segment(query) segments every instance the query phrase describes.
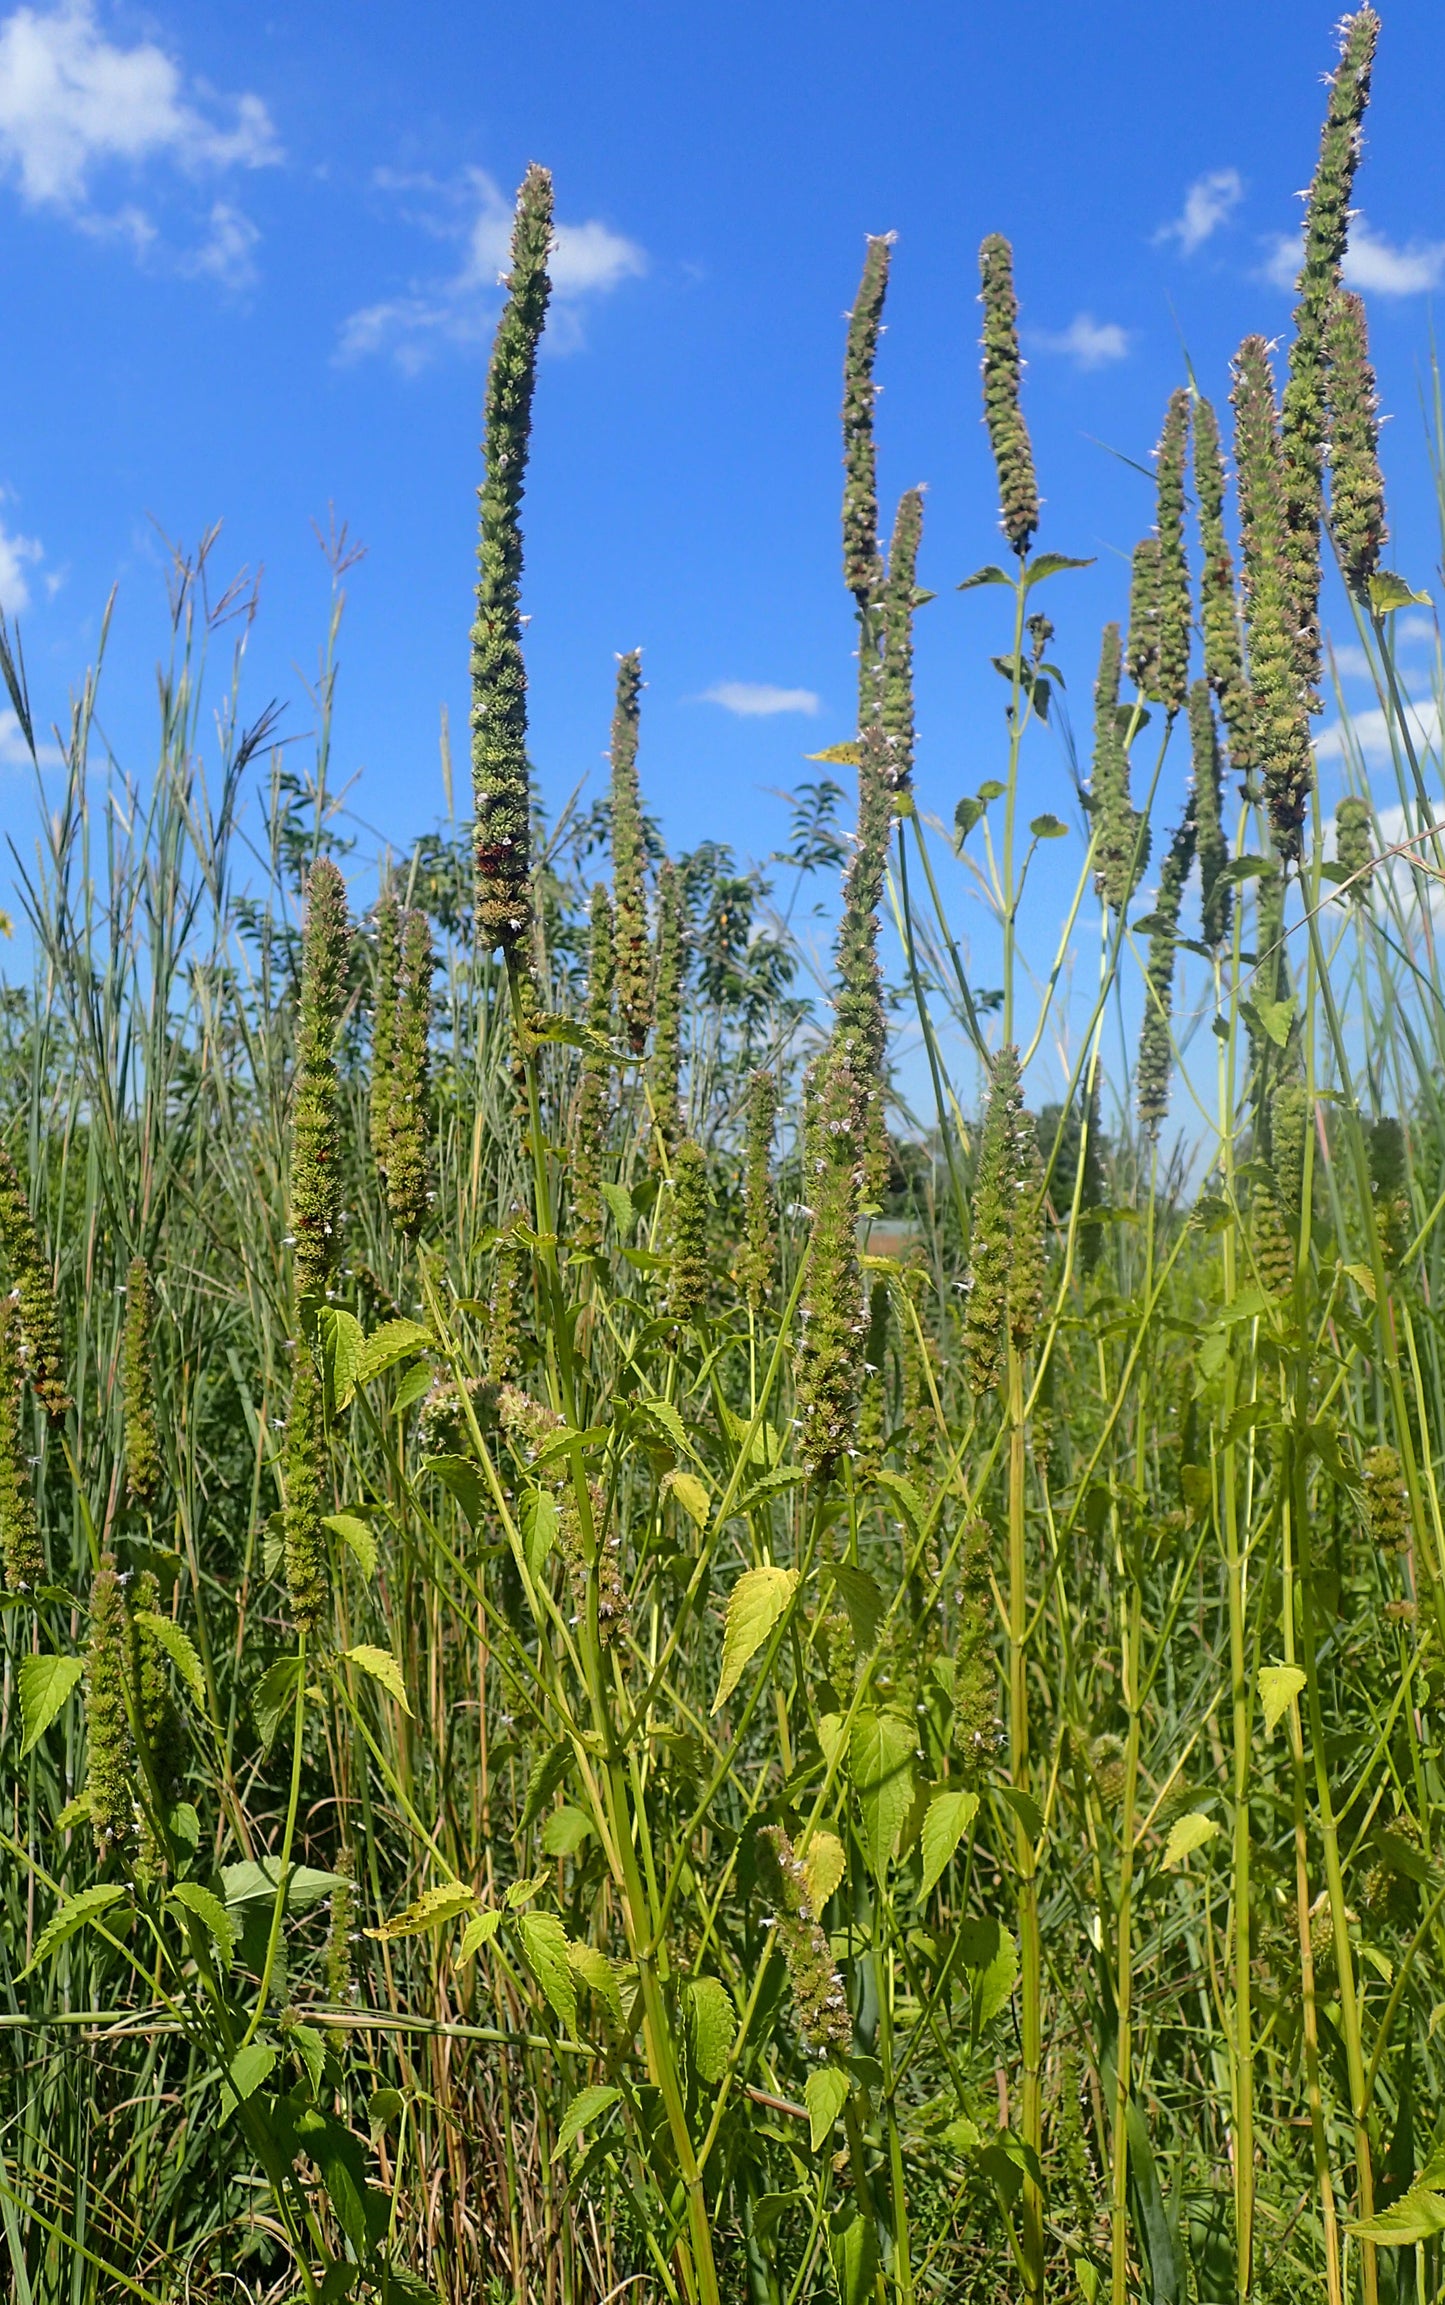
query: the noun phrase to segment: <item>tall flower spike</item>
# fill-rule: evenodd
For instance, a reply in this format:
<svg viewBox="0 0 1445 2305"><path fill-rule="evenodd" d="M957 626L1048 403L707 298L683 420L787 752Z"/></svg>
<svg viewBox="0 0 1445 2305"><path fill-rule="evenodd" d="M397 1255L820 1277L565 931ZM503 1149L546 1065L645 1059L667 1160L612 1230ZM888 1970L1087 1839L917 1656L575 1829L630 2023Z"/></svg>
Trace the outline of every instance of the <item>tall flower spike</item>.
<svg viewBox="0 0 1445 2305"><path fill-rule="evenodd" d="M1189 442L1189 393L1181 388L1172 393L1157 453L1157 527L1159 546L1158 698L1171 716L1183 710L1187 700L1191 638L1191 601L1184 533L1185 511L1185 468Z"/></svg>
<svg viewBox="0 0 1445 2305"><path fill-rule="evenodd" d="M1383 476L1378 459L1378 398L1369 354L1365 307L1360 296L1343 290L1333 300L1326 332L1331 472L1331 527L1346 583L1356 597L1366 601L1387 533Z"/></svg>
<svg viewBox="0 0 1445 2305"><path fill-rule="evenodd" d="M72 1404L65 1382L59 1313L50 1264L45 1257L24 1186L7 1151L0 1145L0 1240L6 1253L19 1306L21 1357L26 1376L52 1423L60 1423Z"/></svg>
<svg viewBox="0 0 1445 2305"><path fill-rule="evenodd" d="M602 1203L599 1189L609 1121L611 1068L606 1056L589 1049L583 1056L571 1161L573 1242L580 1250L600 1248L602 1237ZM605 883L597 882L591 900L587 1008L588 1030L606 1039L611 1035L614 976L614 913Z"/></svg>
<svg viewBox="0 0 1445 2305"><path fill-rule="evenodd" d="M861 1099L863 1165L860 1182L864 1202L879 1206L887 1184L889 1165L885 1095L887 1035L881 972L878 959L878 908L882 898L892 831L892 796L887 783L882 731L865 731L859 749L859 793L857 835L844 880L843 905L836 945L835 1040Z"/></svg>
<svg viewBox="0 0 1445 2305"><path fill-rule="evenodd" d="M1194 410L1194 471L1203 560L1200 584L1200 598L1205 676L1220 705L1231 765L1244 776L1256 765L1253 698L1246 679L1236 600L1233 561L1224 526L1225 472L1218 422L1212 403L1200 397Z"/></svg>
<svg viewBox="0 0 1445 2305"><path fill-rule="evenodd" d="M1141 1129L1149 1142L1155 1140L1167 1111L1172 1063L1172 1001L1174 964L1182 896L1194 858L1196 832L1192 801L1171 840L1163 866L1154 908L1145 973L1145 1008L1136 1072L1137 1108Z"/></svg>
<svg viewBox="0 0 1445 2305"><path fill-rule="evenodd" d="M547 263L553 236L553 198L550 174L536 165L528 168L518 195L505 300L494 341L486 387L476 617L471 636L471 730L475 813L477 920L484 949L503 948L510 965L530 977L531 855L526 683L520 605L523 552L520 512L527 466L538 347L550 293Z"/></svg>
<svg viewBox="0 0 1445 2305"><path fill-rule="evenodd" d="M1306 1082L1298 1070L1290 1069L1276 1083L1269 1101L1269 1141L1270 1159L1281 1209L1291 1221L1297 1221L1302 1211L1306 1142L1310 1113Z"/></svg>
<svg viewBox="0 0 1445 2305"><path fill-rule="evenodd" d="M744 1182L744 1225L745 1237L744 1284L749 1308L756 1317L772 1290L776 1259L771 1162L778 1101L777 1078L768 1070L754 1071L748 1089Z"/></svg>
<svg viewBox="0 0 1445 2305"><path fill-rule="evenodd" d="M103 1553L91 1588L89 1636L85 1664L85 1700L87 1735L87 1790L92 1831L102 1860L113 1848L124 1850L131 1844L136 1826L135 1761L127 1699L133 1668L132 1632L123 1589L112 1554Z"/></svg>
<svg viewBox="0 0 1445 2305"><path fill-rule="evenodd" d="M1381 19L1368 5L1342 20L1340 64L1332 78L1318 161L1306 204L1303 263L1298 279L1295 329L1282 408L1282 438L1285 568L1296 620L1299 676L1307 692L1313 692L1320 678L1319 596L1322 475L1327 422L1326 331L1346 252L1352 190L1362 148L1362 126Z"/></svg>
<svg viewBox="0 0 1445 2305"><path fill-rule="evenodd" d="M1161 556L1159 538L1153 535L1137 542L1132 556L1128 634L1124 660L1125 668L1141 697L1157 702L1159 695L1159 663Z"/></svg>
<svg viewBox="0 0 1445 2305"><path fill-rule="evenodd" d="M811 1471L826 1478L852 1442L867 1328L857 1244L862 1116L859 1086L838 1035L810 1065L804 1083L803 1189L812 1212L794 1376L801 1462Z"/></svg>
<svg viewBox="0 0 1445 2305"><path fill-rule="evenodd" d="M497 1244L488 1330L487 1378L490 1383L502 1385L514 1379L520 1371L522 1358L521 1331L518 1301L524 1277L523 1248L514 1234L508 1234Z"/></svg>
<svg viewBox="0 0 1445 2305"><path fill-rule="evenodd" d="M884 644L881 712L888 787L897 800L911 793L915 738L913 674L913 618L916 601L916 568L923 516L923 490L914 487L901 498L895 518L884 596Z"/></svg>
<svg viewBox="0 0 1445 2305"><path fill-rule="evenodd" d="M649 1071L655 1132L652 1154L655 1165L659 1159L658 1140L669 1150L681 1134L680 1081L682 1005L686 966L682 891L675 867L666 859L659 870L655 1022Z"/></svg>
<svg viewBox="0 0 1445 2305"><path fill-rule="evenodd" d="M1121 641L1119 625L1112 623L1104 627L1095 693L1095 736L1089 798L1095 837L1095 888L1102 901L1115 911L1123 911L1142 874L1149 854L1149 836L1140 814L1131 805L1129 759L1119 698Z"/></svg>
<svg viewBox="0 0 1445 2305"><path fill-rule="evenodd" d="M144 1619L161 1613L161 1594L157 1576L147 1569L137 1579L133 1589L132 1630L136 1716L149 1762L149 1773L163 1813L168 1813L181 1794L184 1782L186 1753L184 1729L173 1689L168 1655L161 1640ZM138 1870L154 1879L163 1863L148 1819L142 1818Z"/></svg>
<svg viewBox="0 0 1445 2305"><path fill-rule="evenodd" d="M874 413L877 391L874 368L891 255L892 235L869 236L862 276L849 321L845 358L842 421L845 482L842 515L844 579L862 615L869 610L879 575L878 526Z"/></svg>
<svg viewBox="0 0 1445 2305"><path fill-rule="evenodd" d="M147 1512L154 1506L161 1487L162 1469L156 1417L153 1357L155 1293L146 1259L138 1255L131 1263L127 1275L122 1380L124 1439L128 1489L132 1502Z"/></svg>
<svg viewBox="0 0 1445 2305"><path fill-rule="evenodd" d="M1039 524L1039 500L1031 443L1020 405L1021 356L1019 350L1011 246L1002 235L988 235L980 247L981 298L985 314L982 338L984 415L997 470L1002 528L1015 553L1024 558Z"/></svg>
<svg viewBox="0 0 1445 2305"><path fill-rule="evenodd" d="M401 904L394 890L386 889L375 907L376 941L374 1006L373 1010L369 1099L369 1134L374 1163L379 1177L385 1178L389 1158L397 993L400 964Z"/></svg>
<svg viewBox="0 0 1445 2305"><path fill-rule="evenodd" d="M1286 861L1297 859L1313 777L1306 702L1299 666L1298 624L1286 555L1283 484L1271 372L1266 344L1257 336L1245 339L1234 362L1235 454L1240 498L1245 614L1251 687L1255 698L1255 741L1275 847Z"/></svg>
<svg viewBox="0 0 1445 2305"><path fill-rule="evenodd" d="M11 1593L32 1592L46 1582L45 1560L39 1530L29 1462L28 1438L24 1429L24 1407L19 1310L14 1296L0 1297L0 1558L3 1562L6 1589Z"/></svg>
<svg viewBox="0 0 1445 2305"><path fill-rule="evenodd" d="M769 1853L777 1905L777 1941L786 1966L799 2035L807 2047L822 2056L833 2049L841 2053L852 2045L853 2026L845 1989L834 1963L829 1942L814 1912L806 1875L787 1834L781 1826L766 1827L758 1837Z"/></svg>
<svg viewBox="0 0 1445 2305"><path fill-rule="evenodd" d="M428 1211L431 1157L430 1035L434 962L429 921L425 913L413 908L403 918L397 999L389 1151L386 1181L390 1217L402 1233L413 1238L421 1231Z"/></svg>
<svg viewBox="0 0 1445 2305"><path fill-rule="evenodd" d="M334 863L324 857L315 863L308 882L303 928L293 1101L290 1203L296 1295L307 1327L325 1298L336 1259L341 1208L340 1084L335 1052L345 994L350 928L343 878Z"/></svg>
<svg viewBox="0 0 1445 2305"><path fill-rule="evenodd" d="M982 1394L999 1382L1008 1342L1025 1351L1036 1326L1042 1290L1043 1264L1041 1207L1042 1167L1035 1127L1024 1107L1017 1048L1003 1047L994 1060L974 1186L963 1352L970 1385Z"/></svg>
<svg viewBox="0 0 1445 2305"><path fill-rule="evenodd" d="M672 1198L669 1250L668 1310L673 1319L682 1323L696 1318L706 1302L709 1276L708 1229L712 1206L705 1153L699 1144L687 1139L677 1147L673 1157Z"/></svg>
<svg viewBox="0 0 1445 2305"><path fill-rule="evenodd" d="M1369 871L1374 861L1371 812L1368 802L1358 795L1347 795L1338 802L1335 816L1337 861L1354 884L1347 890L1352 901L1361 902L1368 896Z"/></svg>
<svg viewBox="0 0 1445 2305"><path fill-rule="evenodd" d="M285 1503L283 1518L285 1565L293 1620L300 1632L314 1633L323 1618L329 1593L329 1567L326 1532L321 1518L326 1509L326 1449L321 1382L310 1353L304 1343L298 1349L291 1399L284 1441Z"/></svg>
<svg viewBox="0 0 1445 2305"><path fill-rule="evenodd" d="M1231 928L1232 886L1226 875L1229 849L1222 818L1223 801L1220 757L1209 680L1201 678L1191 686L1189 700L1194 824L1202 887L1202 921L1204 941L1217 951L1227 942Z"/></svg>
<svg viewBox="0 0 1445 2305"><path fill-rule="evenodd" d="M637 766L638 736L642 682L640 650L620 657L611 735L611 835L616 992L621 1026L634 1056L644 1054L653 1011L653 967L647 922L646 857Z"/></svg>

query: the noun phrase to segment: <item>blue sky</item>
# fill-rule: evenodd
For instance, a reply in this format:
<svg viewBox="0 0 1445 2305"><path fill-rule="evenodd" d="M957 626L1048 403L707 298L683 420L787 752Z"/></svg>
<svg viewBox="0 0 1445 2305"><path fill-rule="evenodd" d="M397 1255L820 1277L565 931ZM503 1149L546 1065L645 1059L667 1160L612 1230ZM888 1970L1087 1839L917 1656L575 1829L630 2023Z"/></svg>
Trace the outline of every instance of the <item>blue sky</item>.
<svg viewBox="0 0 1445 2305"><path fill-rule="evenodd" d="M1224 402L1229 354L1246 330L1285 330L1290 240L1316 148L1335 11L1312 0L1104 0L1087 10L1056 0L910 0L884 15L853 0L460 9L453 5L106 6L0 8L0 600L19 612L40 717L59 717L93 650L105 595L120 585L101 719L125 765L144 772L164 614L162 534L188 542L223 518L216 567L266 569L245 682L252 707L281 695L293 734L311 722L301 683L324 632L329 578L310 527L332 504L369 551L349 578L335 752L364 818L401 846L441 812L436 726L445 701L462 754L479 406L511 190L530 158L552 166L563 233L526 516L535 755L553 802L601 766L616 651L645 647L644 778L676 846L711 833L761 857L784 831L777 791L812 773L802 756L849 733L852 622L839 577L837 413L843 326L868 231L897 231L879 414L883 493L929 484L921 576L940 596L919 618L920 796L941 815L999 765L998 595L954 593L956 580L998 551L991 471L978 418L976 244L992 228L1013 237L1048 547L1098 558L1052 605L1081 743L1100 621L1124 608L1127 552L1152 519L1146 464L1187 347L1203 387ZM1436 0L1387 0L1351 267L1367 296L1385 406L1397 566L1428 583L1437 554L1419 409L1432 291L1445 277L1445 52ZM34 790L0 726L0 830L28 841ZM1046 737L1030 761L1031 798L1072 814L1061 753Z"/></svg>

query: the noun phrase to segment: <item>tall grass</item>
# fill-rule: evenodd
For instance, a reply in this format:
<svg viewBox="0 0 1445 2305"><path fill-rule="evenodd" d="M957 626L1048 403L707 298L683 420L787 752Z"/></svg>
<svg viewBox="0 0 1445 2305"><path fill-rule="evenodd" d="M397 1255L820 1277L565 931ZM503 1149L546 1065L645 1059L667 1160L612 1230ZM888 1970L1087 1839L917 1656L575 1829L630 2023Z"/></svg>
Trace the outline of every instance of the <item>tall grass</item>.
<svg viewBox="0 0 1445 2305"><path fill-rule="evenodd" d="M79 694L34 859L15 860L36 979L7 997L0 1228L16 1297L0 1342L6 1814L0 1828L0 2221L22 2305L124 2296L729 2301L1433 2299L1445 2292L1445 1906L1439 1740L1445 1673L1440 1227L1445 1194L1437 749L1410 715L1395 648L1413 588L1383 568L1369 360L1338 274L1376 19L1348 19L1315 185L1283 408L1257 340L1235 365L1237 523L1227 512L1215 414L1191 384L1165 412L1156 525L1102 652L1090 788L1069 849L1040 746L1075 559L1042 549L1006 242L984 242L984 390L1007 552L967 581L1005 683L998 763L945 833L914 801L911 679L921 498L879 540L872 373L891 251L873 241L846 346L844 572L860 632L856 837L837 839L834 784L800 792L785 906L716 845L668 862L646 810L646 708L636 655L621 658L608 804L546 828L527 800L519 516L551 209L546 176L529 173L491 383L474 665L475 813L370 874L326 781L347 554L340 542L313 771L284 771L237 701L251 601L210 588L215 539L175 569L157 766L142 784L91 761L95 678ZM1354 802L1324 823L1307 741L1331 659L1315 628L1321 541L1373 671L1399 798L1381 805L1340 703ZM845 864L830 1007L805 1000L790 920L802 879ZM912 1133L887 1085L888 963L937 1113ZM982 993L953 922L967 876L993 914L1001 989ZM1071 857L1058 944L1028 967L1025 897ZM1068 995L1068 968L1097 905L1097 985ZM203 770L203 696L228 652L213 765ZM14 707L31 729L19 652L0 634ZM1161 1151L1171 1093L1190 1150Z"/></svg>

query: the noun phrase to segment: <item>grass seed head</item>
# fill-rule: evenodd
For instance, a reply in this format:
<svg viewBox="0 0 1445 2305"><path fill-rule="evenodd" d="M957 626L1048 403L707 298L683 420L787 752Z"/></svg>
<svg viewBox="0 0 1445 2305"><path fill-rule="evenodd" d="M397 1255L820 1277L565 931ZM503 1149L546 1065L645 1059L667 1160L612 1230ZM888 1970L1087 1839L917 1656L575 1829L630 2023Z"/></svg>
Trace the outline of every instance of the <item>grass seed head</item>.
<svg viewBox="0 0 1445 2305"><path fill-rule="evenodd" d="M845 481L842 514L844 582L863 611L870 605L879 578L878 519L874 415L877 392L874 369L891 256L891 235L869 237L862 276L849 321L845 355L842 424Z"/></svg>
<svg viewBox="0 0 1445 2305"><path fill-rule="evenodd" d="M285 1502L283 1517L285 1568L293 1620L298 1630L311 1636L321 1626L329 1602L330 1581L327 1536L322 1517L328 1506L328 1468L321 1382L309 1349L303 1344L298 1350L284 1444Z"/></svg>
<svg viewBox="0 0 1445 2305"><path fill-rule="evenodd" d="M987 236L980 247L984 415L997 471L1002 529L1018 556L1025 557L1039 524L1039 498L1031 442L1019 400L1022 363L1019 347L1011 245L1001 234Z"/></svg>
<svg viewBox="0 0 1445 2305"><path fill-rule="evenodd" d="M136 1764L127 1698L134 1671L132 1629L123 1587L112 1553L103 1553L91 1587L90 1627L85 1666L87 1749L87 1788L90 1819L98 1854L102 1860L113 1850L125 1854L134 1848L137 1814L135 1795Z"/></svg>
<svg viewBox="0 0 1445 2305"><path fill-rule="evenodd" d="M424 1225L430 1204L431 1140L430 1037L434 961L430 925L424 911L408 910L402 925L385 1192L392 1221L404 1235L415 1239Z"/></svg>
<svg viewBox="0 0 1445 2305"><path fill-rule="evenodd" d="M32 1388L53 1425L62 1421L72 1404L66 1383L59 1311L50 1264L44 1254L25 1188L8 1152L0 1146L0 1241L7 1256L19 1307L20 1350L23 1368Z"/></svg>
<svg viewBox="0 0 1445 2305"><path fill-rule="evenodd" d="M24 1397L19 1303L13 1294L0 1298L0 1559L3 1563L6 1588L10 1593L31 1593L46 1582L46 1569L30 1468Z"/></svg>
<svg viewBox="0 0 1445 2305"><path fill-rule="evenodd" d="M1219 704L1231 765L1243 777L1255 766L1254 701L1245 674L1232 555L1224 527L1225 466L1217 416L1211 402L1201 396L1195 403L1193 465L1201 538L1200 610L1205 676Z"/></svg>
<svg viewBox="0 0 1445 2305"><path fill-rule="evenodd" d="M642 677L640 651L631 651L619 660L611 736L610 835L613 871L613 922L617 1007L624 1034L634 1055L643 1055L652 1019L654 993L653 962L647 923L646 850L637 764Z"/></svg>
<svg viewBox="0 0 1445 2305"><path fill-rule="evenodd" d="M1330 438L1330 509L1331 527L1346 583L1356 598L1368 603L1370 581L1376 572L1387 533L1384 484L1378 453L1378 397L1369 356L1365 307L1360 296L1342 290L1333 299L1326 333Z"/></svg>
<svg viewBox="0 0 1445 2305"><path fill-rule="evenodd" d="M324 857L314 864L308 882L303 930L293 1095L290 1206L296 1296L308 1327L324 1301L337 1258L342 1201L341 1093L336 1051L345 994L351 932L343 878L334 863Z"/></svg>

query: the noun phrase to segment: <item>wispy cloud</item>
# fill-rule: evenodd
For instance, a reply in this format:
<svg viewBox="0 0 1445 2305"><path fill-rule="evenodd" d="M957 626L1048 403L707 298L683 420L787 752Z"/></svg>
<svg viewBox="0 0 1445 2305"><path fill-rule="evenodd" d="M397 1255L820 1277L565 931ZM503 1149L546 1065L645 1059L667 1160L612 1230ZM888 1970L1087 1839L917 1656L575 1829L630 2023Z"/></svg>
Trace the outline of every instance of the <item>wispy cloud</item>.
<svg viewBox="0 0 1445 2305"><path fill-rule="evenodd" d="M1237 169L1229 167L1202 174L1189 185L1180 217L1159 227L1153 237L1156 244L1176 243L1183 256L1193 255L1228 220L1243 198L1244 182Z"/></svg>
<svg viewBox="0 0 1445 2305"><path fill-rule="evenodd" d="M29 607L31 594L27 570L33 569L44 557L42 544L37 540L12 532L0 521L0 609L10 615L19 614Z"/></svg>
<svg viewBox="0 0 1445 2305"><path fill-rule="evenodd" d="M442 348L477 344L487 336L495 318L499 280L509 264L513 210L495 180L483 170L471 169L451 184L383 172L377 179L380 190L407 196L410 219L436 237L461 242L461 259L449 274L414 281L403 294L358 309L343 322L336 357L344 363L384 352L409 374L425 366ZM647 258L643 248L598 219L558 224L549 266L554 298L548 340L553 349L572 349L581 339L580 304L646 272Z"/></svg>
<svg viewBox="0 0 1445 2305"><path fill-rule="evenodd" d="M158 229L147 210L132 200L108 205L101 188L121 170L131 177L160 163L187 179L275 165L283 156L267 107L259 96L247 93L227 100L187 78L174 58L152 40L123 47L101 33L91 0L67 0L51 11L24 5L0 21L0 172L15 182L26 205L62 214L92 237L119 239L141 257L158 245ZM206 250L216 248L214 210L211 235L195 258L179 257L177 266L238 285L234 232L243 223L254 245L255 231L228 202L220 204L231 223L232 252L223 262L207 261Z"/></svg>
<svg viewBox="0 0 1445 2305"><path fill-rule="evenodd" d="M814 692L804 688L786 688L765 683L721 681L703 692L701 700L716 704L732 714L744 717L765 717L784 714L800 714L814 717L821 709L821 698Z"/></svg>
<svg viewBox="0 0 1445 2305"><path fill-rule="evenodd" d="M1034 331L1030 340L1042 351L1066 357L1080 370L1092 371L1127 358L1130 346L1130 333L1118 323L1096 321L1092 314L1082 311L1060 333Z"/></svg>
<svg viewBox="0 0 1445 2305"><path fill-rule="evenodd" d="M1316 759L1322 762L1357 758L1368 767L1386 766L1392 759L1392 725L1383 708L1372 707L1350 715L1347 723L1335 722L1323 728L1314 740ZM1433 697L1420 697L1408 701L1412 740L1420 752L1438 750L1441 736L1440 713Z"/></svg>
<svg viewBox="0 0 1445 2305"><path fill-rule="evenodd" d="M1394 298L1427 293L1439 286L1445 277L1445 241L1427 241L1417 237L1400 246L1372 229L1365 218L1357 213L1351 221L1343 271L1345 283L1360 290ZM1298 234L1278 236L1271 245L1264 268L1265 277L1277 287L1293 290L1302 262L1302 237Z"/></svg>

